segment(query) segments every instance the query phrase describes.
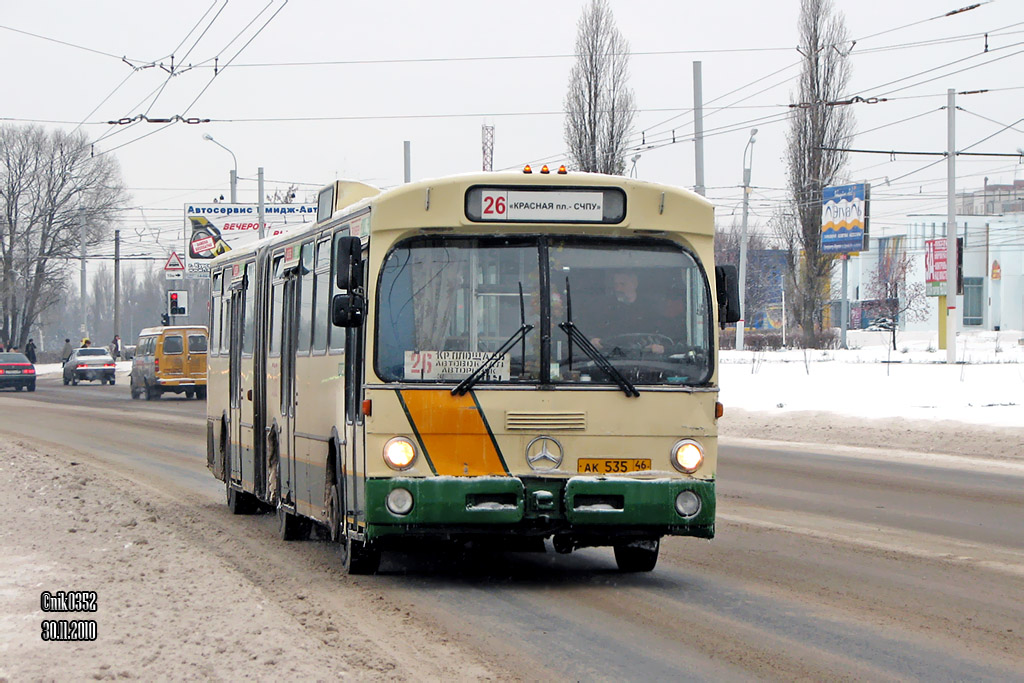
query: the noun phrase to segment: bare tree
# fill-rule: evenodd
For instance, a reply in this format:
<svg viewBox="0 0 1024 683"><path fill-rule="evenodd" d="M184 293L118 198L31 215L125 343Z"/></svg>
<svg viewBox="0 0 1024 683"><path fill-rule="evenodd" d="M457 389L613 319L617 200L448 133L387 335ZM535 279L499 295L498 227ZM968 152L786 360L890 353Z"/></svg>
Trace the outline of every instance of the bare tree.
<svg viewBox="0 0 1024 683"><path fill-rule="evenodd" d="M284 190L276 189L272 195L267 198L269 203L280 204L290 204L295 200L298 187L296 184L291 184Z"/></svg>
<svg viewBox="0 0 1024 683"><path fill-rule="evenodd" d="M854 122L850 108L834 104L845 91L850 76L848 36L842 15L835 13L831 0L802 0L799 27L803 65L797 96L797 105L787 138L788 179L793 211L776 222L789 250L790 291L794 292L791 308L802 330L805 347L816 348L821 343L824 309L829 299L828 291L834 263L832 255L822 255L820 245L821 205L823 188L837 183L847 161L847 153L826 149L840 147L852 133Z"/></svg>
<svg viewBox="0 0 1024 683"><path fill-rule="evenodd" d="M40 315L58 303L66 293L66 276L72 266L68 259L77 256L81 246L83 225L86 245L95 245L104 240L109 231L108 227L125 198L117 162L110 156L93 157L85 134L48 131L38 126L18 127L0 126L0 341L22 347Z"/></svg>
<svg viewBox="0 0 1024 683"><path fill-rule="evenodd" d="M619 175L624 173L626 164L625 155L626 138L632 126L635 114L634 94L627 84L629 73L629 45L619 32L607 0L593 0L579 20L576 44L576 62L572 69L565 104L565 139L572 164L579 170Z"/></svg>
<svg viewBox="0 0 1024 683"><path fill-rule="evenodd" d="M928 319L929 307L924 282L909 279L914 273L914 259L902 246L901 241L897 241L891 249L880 251L878 265L869 276L866 288L868 296L875 300L872 309L886 319L886 324L891 331L892 350L897 350L897 331L900 321L920 321Z"/></svg>

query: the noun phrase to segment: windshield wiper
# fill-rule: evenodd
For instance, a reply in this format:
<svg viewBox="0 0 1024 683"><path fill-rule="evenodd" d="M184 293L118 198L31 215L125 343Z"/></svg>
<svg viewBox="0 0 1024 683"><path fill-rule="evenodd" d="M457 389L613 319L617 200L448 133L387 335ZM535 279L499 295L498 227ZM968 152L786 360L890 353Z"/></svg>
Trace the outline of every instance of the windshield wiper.
<svg viewBox="0 0 1024 683"><path fill-rule="evenodd" d="M525 337L535 326L525 323L525 309L522 283L519 283L519 291L521 319L521 326L489 357L457 386L450 391L452 395L463 395L473 387L499 359L521 339L523 343L522 356L525 364Z"/></svg>
<svg viewBox="0 0 1024 683"><path fill-rule="evenodd" d="M608 359L600 350L596 348L571 320L558 324L558 326L567 334L571 342L575 342L592 361L602 370L612 378L628 397L637 397L641 396L636 388Z"/></svg>
<svg viewBox="0 0 1024 683"><path fill-rule="evenodd" d="M628 397L639 397L639 392L610 362L589 340L572 321L572 305L570 283L568 275L566 281L566 322L558 324L560 328L565 331L569 339L568 359L570 369L573 365L573 341L575 341L592 360L615 381Z"/></svg>

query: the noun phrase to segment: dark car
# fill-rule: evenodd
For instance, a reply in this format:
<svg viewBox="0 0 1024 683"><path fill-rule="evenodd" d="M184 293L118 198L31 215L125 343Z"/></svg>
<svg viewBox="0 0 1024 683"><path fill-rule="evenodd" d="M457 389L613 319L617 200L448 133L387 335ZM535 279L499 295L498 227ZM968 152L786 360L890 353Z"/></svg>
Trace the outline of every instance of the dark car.
<svg viewBox="0 0 1024 683"><path fill-rule="evenodd" d="M36 385L36 376L34 366L23 353L0 353L0 388L13 387L18 391L25 389L29 391L35 391Z"/></svg>
<svg viewBox="0 0 1024 683"><path fill-rule="evenodd" d="M106 382L112 385L115 383L115 362L106 349L95 347L82 347L74 350L64 366L63 373L63 383L77 385L80 380L98 380L102 383Z"/></svg>

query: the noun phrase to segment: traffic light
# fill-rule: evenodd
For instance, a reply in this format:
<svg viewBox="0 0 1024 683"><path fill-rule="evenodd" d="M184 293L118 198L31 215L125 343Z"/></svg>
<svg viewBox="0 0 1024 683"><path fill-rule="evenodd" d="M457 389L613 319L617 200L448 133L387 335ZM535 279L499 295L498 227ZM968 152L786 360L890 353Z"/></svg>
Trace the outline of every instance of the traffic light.
<svg viewBox="0 0 1024 683"><path fill-rule="evenodd" d="M167 312L169 316L184 315L188 314L188 291L169 291L167 301Z"/></svg>

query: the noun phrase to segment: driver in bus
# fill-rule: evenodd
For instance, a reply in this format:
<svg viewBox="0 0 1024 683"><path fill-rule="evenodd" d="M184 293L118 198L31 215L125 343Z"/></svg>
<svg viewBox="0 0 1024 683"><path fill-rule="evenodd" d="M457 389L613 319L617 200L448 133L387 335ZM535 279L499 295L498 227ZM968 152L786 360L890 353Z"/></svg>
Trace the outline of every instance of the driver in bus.
<svg viewBox="0 0 1024 683"><path fill-rule="evenodd" d="M601 336L589 339L597 349L604 351L606 342L616 337L628 334L659 333L661 327L645 303L638 295L639 282L637 274L631 271L615 271L612 277L612 292L614 300L607 310ZM642 350L658 355L664 354L667 348L662 344L655 341L642 347Z"/></svg>

